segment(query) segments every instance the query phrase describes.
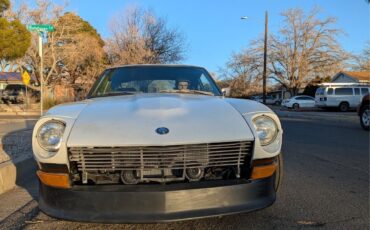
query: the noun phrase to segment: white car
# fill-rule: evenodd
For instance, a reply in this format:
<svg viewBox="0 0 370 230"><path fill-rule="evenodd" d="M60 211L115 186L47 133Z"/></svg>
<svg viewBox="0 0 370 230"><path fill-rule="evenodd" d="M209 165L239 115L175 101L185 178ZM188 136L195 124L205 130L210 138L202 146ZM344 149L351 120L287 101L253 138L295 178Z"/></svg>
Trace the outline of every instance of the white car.
<svg viewBox="0 0 370 230"><path fill-rule="evenodd" d="M315 107L315 100L313 97L302 95L298 96L295 96L289 99L286 99L282 101L282 105L283 107L296 109L296 110L300 108L311 108Z"/></svg>
<svg viewBox="0 0 370 230"><path fill-rule="evenodd" d="M250 211L270 206L274 202L281 179L282 162L281 151L283 130L276 114L263 104L249 100L225 98L207 71L200 67L176 65L132 65L107 69L96 82L84 101L59 105L51 109L39 119L34 129L32 141L34 156L40 166L37 172L40 182L39 207L47 214L60 218L92 222L160 222L220 215Z"/></svg>
<svg viewBox="0 0 370 230"><path fill-rule="evenodd" d="M266 104L269 105L280 105L280 102L282 102L278 99L271 96L266 96ZM263 96L256 96L251 99L259 102L262 103L263 103Z"/></svg>

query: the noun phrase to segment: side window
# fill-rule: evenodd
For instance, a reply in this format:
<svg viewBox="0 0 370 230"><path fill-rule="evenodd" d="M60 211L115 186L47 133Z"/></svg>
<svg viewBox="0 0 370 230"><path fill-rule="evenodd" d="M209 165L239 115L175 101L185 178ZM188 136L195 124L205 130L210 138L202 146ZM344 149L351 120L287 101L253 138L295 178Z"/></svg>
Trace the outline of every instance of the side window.
<svg viewBox="0 0 370 230"><path fill-rule="evenodd" d="M296 100L305 100L304 97L297 97Z"/></svg>
<svg viewBox="0 0 370 230"><path fill-rule="evenodd" d="M208 79L202 74L199 80L200 80L200 84L198 89L200 90L209 91L207 92L212 92L212 88L210 84Z"/></svg>
<svg viewBox="0 0 370 230"><path fill-rule="evenodd" d="M333 88L328 88L327 91L327 95L332 95L333 93Z"/></svg>
<svg viewBox="0 0 370 230"><path fill-rule="evenodd" d="M361 94L364 95L368 93L369 91L369 89L367 88L361 88Z"/></svg>
<svg viewBox="0 0 370 230"><path fill-rule="evenodd" d="M360 95L360 89L358 88L354 88L355 95Z"/></svg>
<svg viewBox="0 0 370 230"><path fill-rule="evenodd" d="M309 97L305 97L305 100L315 100L313 98Z"/></svg>
<svg viewBox="0 0 370 230"><path fill-rule="evenodd" d="M106 92L111 90L111 79L114 71L110 70L108 70L104 72L96 88L94 93L93 91L93 95L102 95Z"/></svg>
<svg viewBox="0 0 370 230"><path fill-rule="evenodd" d="M350 96L348 95L353 95L353 92L352 88L336 88L335 91L335 95L345 95Z"/></svg>

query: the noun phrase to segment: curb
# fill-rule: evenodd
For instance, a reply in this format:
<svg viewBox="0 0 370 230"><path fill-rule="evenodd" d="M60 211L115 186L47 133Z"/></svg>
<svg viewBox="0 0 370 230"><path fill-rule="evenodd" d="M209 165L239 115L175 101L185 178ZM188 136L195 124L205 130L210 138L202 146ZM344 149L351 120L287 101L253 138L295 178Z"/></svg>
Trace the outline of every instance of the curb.
<svg viewBox="0 0 370 230"><path fill-rule="evenodd" d="M0 164L0 195L6 192L15 188L18 183L26 178L29 174L34 172L37 168L37 164L33 157L28 157L28 158L20 160L16 162L8 161Z"/></svg>

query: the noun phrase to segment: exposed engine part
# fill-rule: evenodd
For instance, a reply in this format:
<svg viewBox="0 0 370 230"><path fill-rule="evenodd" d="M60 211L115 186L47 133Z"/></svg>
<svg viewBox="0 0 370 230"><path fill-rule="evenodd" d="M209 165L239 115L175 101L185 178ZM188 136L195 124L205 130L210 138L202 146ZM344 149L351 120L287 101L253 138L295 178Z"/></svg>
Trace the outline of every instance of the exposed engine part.
<svg viewBox="0 0 370 230"><path fill-rule="evenodd" d="M235 179L237 176L235 172L235 168L233 167L213 167L207 169L204 176L204 179L208 180L212 180L229 179Z"/></svg>
<svg viewBox="0 0 370 230"><path fill-rule="evenodd" d="M121 179L124 184L136 184L140 182L140 172L135 170L123 170L121 173Z"/></svg>
<svg viewBox="0 0 370 230"><path fill-rule="evenodd" d="M133 184L157 182L158 183L187 182L195 182L205 180L215 180L234 179L242 177L247 178L250 172L250 161L252 154L253 141L237 141L235 142L228 142L197 144L183 145L157 146L99 147L74 147L68 149L71 168L71 174L76 175L73 180L75 183L88 184L92 183L99 184L101 179L104 184L111 179L111 183ZM105 174L102 177L92 176L98 174ZM118 182L115 176L109 176L118 174Z"/></svg>
<svg viewBox="0 0 370 230"><path fill-rule="evenodd" d="M202 168L187 168L186 171L186 178L190 181L198 181L203 178L204 173L204 169Z"/></svg>
<svg viewBox="0 0 370 230"><path fill-rule="evenodd" d="M87 184L91 182L95 184L115 184L120 183L120 174L118 173L113 173L98 171L94 172L92 172L86 173L88 172L82 173L82 185L83 184ZM81 181L81 177L75 174L74 174L72 178L73 178L73 181L78 182L80 179Z"/></svg>
<svg viewBox="0 0 370 230"><path fill-rule="evenodd" d="M90 184L122 184L133 185L141 183L157 182L158 183L165 183L186 181L187 180L192 183L199 181L206 180L222 180L235 179L237 178L236 171L237 169L234 167L211 167L209 168L189 168L185 170L147 170L143 171L143 175L140 174L140 171L135 170L113 171L108 172L104 171L85 172L80 174L72 174L72 179L75 183Z"/></svg>

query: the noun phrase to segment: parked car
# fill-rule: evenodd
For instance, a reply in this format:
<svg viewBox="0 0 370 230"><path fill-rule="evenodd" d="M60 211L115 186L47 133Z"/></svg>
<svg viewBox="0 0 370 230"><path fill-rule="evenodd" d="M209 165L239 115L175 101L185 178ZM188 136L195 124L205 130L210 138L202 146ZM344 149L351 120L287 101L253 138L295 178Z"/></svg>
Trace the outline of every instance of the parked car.
<svg viewBox="0 0 370 230"><path fill-rule="evenodd" d="M365 130L369 130L370 120L370 109L369 111L370 103L370 94L366 94L362 99L361 103L358 108L357 111L360 118L360 123L363 129Z"/></svg>
<svg viewBox="0 0 370 230"><path fill-rule="evenodd" d="M298 95L300 96L295 96L289 99L287 99L283 100L282 105L284 107L288 108L292 108L296 110L300 108L308 108L315 107L315 99L312 97L304 95Z"/></svg>
<svg viewBox="0 0 370 230"><path fill-rule="evenodd" d="M1 96L1 100L5 103L11 103L15 104L24 102L25 98L25 86L20 84L8 84L2 92Z"/></svg>
<svg viewBox="0 0 370 230"><path fill-rule="evenodd" d="M84 101L60 105L51 109L37 121L33 133L33 152L40 168L37 172L40 182L39 207L47 214L60 218L96 222L153 222L185 219L245 212L267 207L274 202L281 180L282 162L281 151L283 131L279 119L274 112L264 105L250 100L222 97L222 93L206 70L200 67L177 65L132 65L107 69L98 79Z"/></svg>
<svg viewBox="0 0 370 230"><path fill-rule="evenodd" d="M281 100L277 99L279 98L274 98L273 96L267 95L266 98L266 104L269 105L279 105L281 104ZM253 99L251 100L259 101L257 102L263 103L263 96L255 96L251 98Z"/></svg>
<svg viewBox="0 0 370 230"><path fill-rule="evenodd" d="M318 88L315 95L315 106L322 108L338 108L340 111L345 112L351 109L355 109L360 103L363 96L369 93L370 87L368 86L357 86L335 85L327 86Z"/></svg>

